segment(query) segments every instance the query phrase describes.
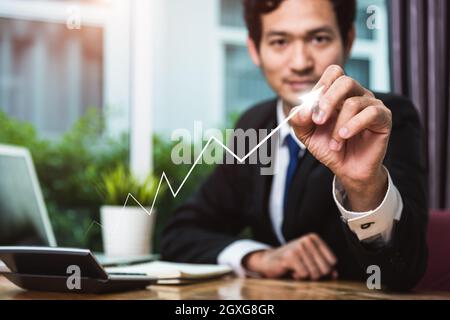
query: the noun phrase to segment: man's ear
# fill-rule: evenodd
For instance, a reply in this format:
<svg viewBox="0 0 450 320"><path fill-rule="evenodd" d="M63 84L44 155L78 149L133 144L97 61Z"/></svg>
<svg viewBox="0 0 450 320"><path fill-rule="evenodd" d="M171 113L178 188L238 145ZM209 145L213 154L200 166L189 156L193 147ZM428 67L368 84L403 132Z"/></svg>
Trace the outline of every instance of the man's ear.
<svg viewBox="0 0 450 320"><path fill-rule="evenodd" d="M261 65L261 61L258 48L257 47L254 41L249 36L247 39L247 45L249 53L250 56L254 64L258 67L262 66Z"/></svg>
<svg viewBox="0 0 450 320"><path fill-rule="evenodd" d="M345 48L344 47L345 53L345 60L348 60L350 57L352 49L356 36L356 31L354 23L352 27L349 31L347 35L347 40Z"/></svg>

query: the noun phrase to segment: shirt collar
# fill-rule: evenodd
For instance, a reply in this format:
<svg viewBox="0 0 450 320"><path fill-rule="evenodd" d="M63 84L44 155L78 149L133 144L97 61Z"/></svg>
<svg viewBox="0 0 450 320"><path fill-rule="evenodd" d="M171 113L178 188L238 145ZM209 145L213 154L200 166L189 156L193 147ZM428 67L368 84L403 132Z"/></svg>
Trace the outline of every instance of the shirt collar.
<svg viewBox="0 0 450 320"><path fill-rule="evenodd" d="M298 144L300 147L302 151L306 148L303 143L299 140L298 139L294 133L292 128L288 122L287 124L280 127L279 134L280 140L283 146L285 144L285 140L288 135L291 134L294 139ZM282 99L278 99L277 104L277 123L278 125L283 122L286 118L283 108L283 103Z"/></svg>

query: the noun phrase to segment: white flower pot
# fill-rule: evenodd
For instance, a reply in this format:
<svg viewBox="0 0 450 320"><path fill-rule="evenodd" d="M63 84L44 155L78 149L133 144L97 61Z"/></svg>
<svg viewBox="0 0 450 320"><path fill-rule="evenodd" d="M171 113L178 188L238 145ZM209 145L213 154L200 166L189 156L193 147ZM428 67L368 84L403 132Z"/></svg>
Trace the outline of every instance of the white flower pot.
<svg viewBox="0 0 450 320"><path fill-rule="evenodd" d="M152 245L154 229L155 215L155 210L149 215L140 207L104 206L102 206L100 210L102 229L102 234L104 250L105 255L111 257L137 256L150 254L152 251Z"/></svg>

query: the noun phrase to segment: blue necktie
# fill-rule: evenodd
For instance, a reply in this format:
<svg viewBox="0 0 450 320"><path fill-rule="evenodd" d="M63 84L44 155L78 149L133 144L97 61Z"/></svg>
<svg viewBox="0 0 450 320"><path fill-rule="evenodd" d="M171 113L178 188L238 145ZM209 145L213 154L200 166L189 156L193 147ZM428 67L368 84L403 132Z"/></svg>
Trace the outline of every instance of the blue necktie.
<svg viewBox="0 0 450 320"><path fill-rule="evenodd" d="M286 212L287 202L289 190L291 184L297 168L299 160L299 154L301 149L299 145L292 136L290 133L285 139L285 142L288 148L289 152L289 163L286 175L284 194L284 202L283 200L284 208L284 215Z"/></svg>

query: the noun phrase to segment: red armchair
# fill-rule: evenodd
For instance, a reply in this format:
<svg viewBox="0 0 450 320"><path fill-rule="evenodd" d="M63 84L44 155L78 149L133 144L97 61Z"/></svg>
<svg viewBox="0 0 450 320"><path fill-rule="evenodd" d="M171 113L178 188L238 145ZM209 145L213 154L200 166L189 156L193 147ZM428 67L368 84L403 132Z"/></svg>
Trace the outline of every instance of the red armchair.
<svg viewBox="0 0 450 320"><path fill-rule="evenodd" d="M450 292L450 212L431 211L429 217L429 222L427 236L428 251L429 251L427 270L423 278L415 289L415 291L446 291Z"/></svg>

